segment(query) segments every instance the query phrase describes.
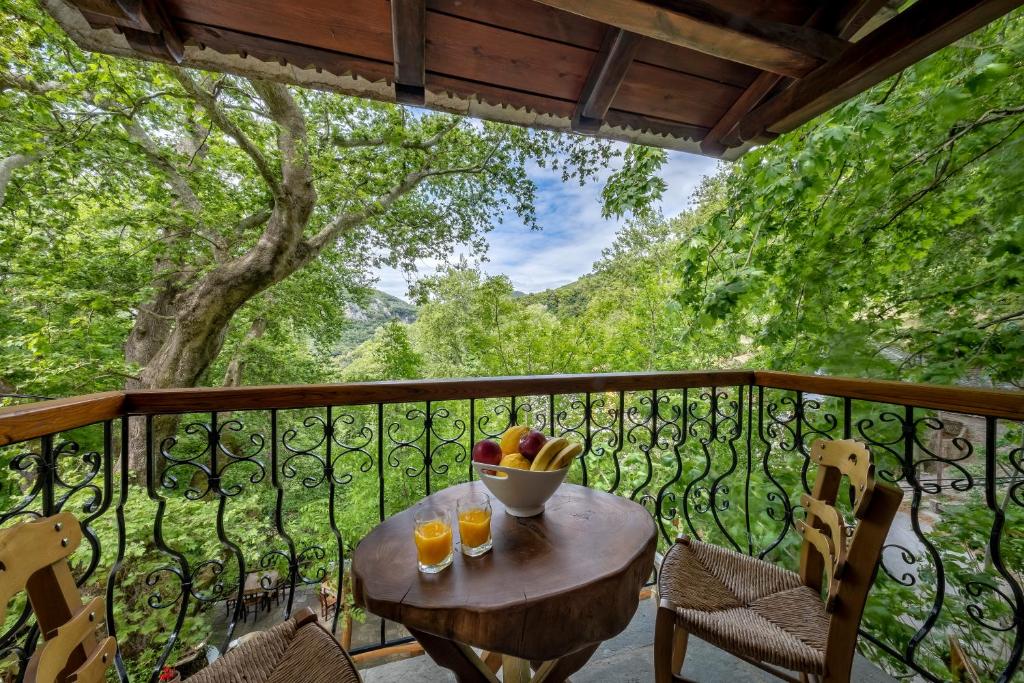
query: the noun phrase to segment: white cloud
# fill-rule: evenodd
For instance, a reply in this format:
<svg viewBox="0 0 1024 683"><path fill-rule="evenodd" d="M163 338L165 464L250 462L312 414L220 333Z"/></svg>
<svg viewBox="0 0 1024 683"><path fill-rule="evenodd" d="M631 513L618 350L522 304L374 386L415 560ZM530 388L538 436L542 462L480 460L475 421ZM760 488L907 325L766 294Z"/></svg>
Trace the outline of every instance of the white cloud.
<svg viewBox="0 0 1024 683"><path fill-rule="evenodd" d="M526 292L534 292L566 284L589 272L603 249L612 243L622 221L601 218L601 193L607 174L581 187L576 184L563 184L548 171L536 169L530 174L538 184L537 214L542 231L530 231L515 215L510 215L488 235L488 261L482 264L483 270L491 274L504 274L510 277L516 289ZM672 216L686 209L703 176L714 173L717 161L708 158L680 152L670 152L668 162L661 173L668 186L660 208L665 215ZM403 273L390 269L380 269L378 288L399 297L407 296L408 283ZM421 274L434 273L437 263L421 263L418 268ZM456 249L455 258L466 251Z"/></svg>

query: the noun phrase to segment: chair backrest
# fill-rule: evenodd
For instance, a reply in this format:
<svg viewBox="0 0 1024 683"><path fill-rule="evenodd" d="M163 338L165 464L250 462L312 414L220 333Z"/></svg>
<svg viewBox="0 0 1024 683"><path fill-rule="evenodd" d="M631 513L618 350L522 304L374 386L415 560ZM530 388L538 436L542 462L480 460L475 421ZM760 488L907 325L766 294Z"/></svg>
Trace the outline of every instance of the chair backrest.
<svg viewBox="0 0 1024 683"><path fill-rule="evenodd" d="M105 680L105 672L115 658L116 640L108 635L98 642L95 634L105 615L105 602L100 596L84 605L66 560L82 542L82 532L76 517L66 512L53 516L23 523L0 531L0 624L5 619L9 602L14 595L26 591L45 643L34 654L27 667L25 680L31 683L99 683Z"/></svg>
<svg viewBox="0 0 1024 683"><path fill-rule="evenodd" d="M797 529L803 536L799 573L804 584L820 592L826 588L825 606L830 618L826 649L826 670L849 672L855 648L857 633L867 596L872 584L886 538L903 496L900 489L876 482L871 454L865 445L853 440L817 440L811 445L810 458L819 467L811 495L803 495L802 503L806 510L806 519L797 521ZM852 510L856 523L851 532L836 504L844 475L853 487Z"/></svg>

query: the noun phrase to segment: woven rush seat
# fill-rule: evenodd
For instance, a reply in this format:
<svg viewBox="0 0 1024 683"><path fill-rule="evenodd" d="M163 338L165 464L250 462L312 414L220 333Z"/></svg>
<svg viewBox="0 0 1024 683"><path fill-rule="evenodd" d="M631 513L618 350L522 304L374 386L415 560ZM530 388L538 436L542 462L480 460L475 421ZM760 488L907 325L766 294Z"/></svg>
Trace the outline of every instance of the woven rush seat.
<svg viewBox="0 0 1024 683"><path fill-rule="evenodd" d="M208 667L187 679L192 683L359 683L361 679L351 658L334 637L316 623L305 623L305 618L291 619L267 630L256 633Z"/></svg>
<svg viewBox="0 0 1024 683"><path fill-rule="evenodd" d="M677 625L708 642L742 656L794 670L820 674L824 672L826 639L829 627L829 616L819 595L802 583L798 574L778 567L767 562L693 539L685 539L672 547L664 559L659 580L660 596L675 605Z"/></svg>

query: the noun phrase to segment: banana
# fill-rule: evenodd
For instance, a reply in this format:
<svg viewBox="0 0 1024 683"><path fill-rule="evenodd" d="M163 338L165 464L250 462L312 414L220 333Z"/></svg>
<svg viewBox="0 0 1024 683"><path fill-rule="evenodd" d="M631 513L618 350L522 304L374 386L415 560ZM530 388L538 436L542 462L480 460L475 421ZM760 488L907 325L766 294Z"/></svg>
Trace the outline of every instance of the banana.
<svg viewBox="0 0 1024 683"><path fill-rule="evenodd" d="M548 440L534 458L531 467L531 471L547 471L551 462L560 451L569 445L568 439L557 437Z"/></svg>
<svg viewBox="0 0 1024 683"><path fill-rule="evenodd" d="M529 427L520 425L509 427L503 435L501 439L500 444L503 455L507 455L519 452L519 440L525 433L529 431Z"/></svg>
<svg viewBox="0 0 1024 683"><path fill-rule="evenodd" d="M578 443L569 443L552 458L548 468L549 471L559 470L569 466L575 458L579 456L583 451L583 447Z"/></svg>

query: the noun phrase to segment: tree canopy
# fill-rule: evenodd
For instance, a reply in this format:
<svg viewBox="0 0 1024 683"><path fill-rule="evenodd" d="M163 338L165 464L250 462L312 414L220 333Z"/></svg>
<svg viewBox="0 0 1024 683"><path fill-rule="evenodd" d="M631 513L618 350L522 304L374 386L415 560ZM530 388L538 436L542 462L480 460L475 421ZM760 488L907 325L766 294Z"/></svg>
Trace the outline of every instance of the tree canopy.
<svg viewBox="0 0 1024 683"><path fill-rule="evenodd" d="M355 297L380 265L408 269L419 259L446 260L457 243L482 253L485 233L508 211L536 229L535 184L526 171L535 165L555 170L566 183L591 181L620 151L601 141L426 112L257 81L81 52L31 1L6 3L0 33L0 170L3 270L4 384L22 391L53 394L116 386L161 387L243 381L230 359L265 336L275 336L283 359L274 381L312 380L343 325L340 304Z"/></svg>
<svg viewBox="0 0 1024 683"><path fill-rule="evenodd" d="M1024 179L1024 27L1013 15L935 55L797 131L749 153L704 182L690 211L664 218L649 210L664 187L641 178L612 186L606 194L606 211L635 213L590 275L565 288L514 300L510 287L464 274L446 278L411 337L434 340L442 328L450 331L445 344L474 344L485 354L499 347L501 320L487 322L459 304L440 327L433 324L436 308L453 298L450 287L460 282L462 300L480 296L506 319L535 319L547 347L545 315L554 314L572 351L556 354L563 362L544 366L549 371L647 370L738 366L947 382L1024 383L1024 221L1018 189ZM471 374L482 374L463 349L432 370L441 374L447 366ZM648 170L662 166L663 153L626 153ZM503 371L502 364L487 364L487 372ZM496 337L477 335L482 324Z"/></svg>

